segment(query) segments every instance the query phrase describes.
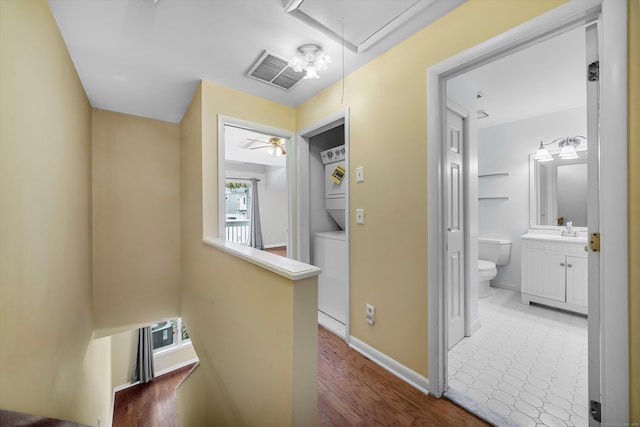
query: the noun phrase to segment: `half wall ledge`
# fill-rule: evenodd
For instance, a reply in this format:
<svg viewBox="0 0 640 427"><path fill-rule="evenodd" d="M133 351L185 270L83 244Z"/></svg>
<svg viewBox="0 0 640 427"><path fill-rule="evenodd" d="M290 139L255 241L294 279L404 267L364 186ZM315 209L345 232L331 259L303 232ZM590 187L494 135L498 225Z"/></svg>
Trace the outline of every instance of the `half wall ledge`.
<svg viewBox="0 0 640 427"><path fill-rule="evenodd" d="M264 251L225 240L221 238L203 238L203 243L245 260L277 274L293 281L296 281L311 277L318 276L322 270L318 267L288 258L283 257Z"/></svg>

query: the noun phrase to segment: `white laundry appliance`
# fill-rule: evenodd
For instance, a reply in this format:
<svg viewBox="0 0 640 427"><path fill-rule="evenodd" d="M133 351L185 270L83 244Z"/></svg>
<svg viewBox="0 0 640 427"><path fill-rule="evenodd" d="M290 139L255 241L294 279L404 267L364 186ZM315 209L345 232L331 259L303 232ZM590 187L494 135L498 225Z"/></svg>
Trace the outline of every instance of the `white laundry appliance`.
<svg viewBox="0 0 640 427"><path fill-rule="evenodd" d="M346 198L347 176L345 165L346 154L344 144L321 152L321 160L325 167L324 181L325 191L325 207L330 216L334 219L341 229L345 230L345 216Z"/></svg>
<svg viewBox="0 0 640 427"><path fill-rule="evenodd" d="M330 232L319 232L314 234L314 249L315 265L321 268L322 272L318 277L318 309L328 315L346 325L348 311L346 246L345 231L332 231Z"/></svg>

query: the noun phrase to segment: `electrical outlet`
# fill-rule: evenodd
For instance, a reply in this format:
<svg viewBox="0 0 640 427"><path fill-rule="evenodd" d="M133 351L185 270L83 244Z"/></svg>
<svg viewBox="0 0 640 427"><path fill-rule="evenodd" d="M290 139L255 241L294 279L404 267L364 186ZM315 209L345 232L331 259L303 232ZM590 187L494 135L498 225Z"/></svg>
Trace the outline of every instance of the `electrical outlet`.
<svg viewBox="0 0 640 427"><path fill-rule="evenodd" d="M374 306L370 304L366 304L366 318L367 322L369 325L373 325L375 321L375 308Z"/></svg>

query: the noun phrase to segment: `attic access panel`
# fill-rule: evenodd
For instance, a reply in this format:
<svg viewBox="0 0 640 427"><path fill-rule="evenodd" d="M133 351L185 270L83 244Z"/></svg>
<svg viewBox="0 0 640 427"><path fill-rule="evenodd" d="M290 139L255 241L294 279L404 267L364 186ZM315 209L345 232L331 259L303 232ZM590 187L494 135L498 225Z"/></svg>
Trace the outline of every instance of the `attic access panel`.
<svg viewBox="0 0 640 427"><path fill-rule="evenodd" d="M309 0L291 0L285 10L290 14L338 41L342 40L342 21L344 17L344 46L354 52L361 53L368 49L432 5L438 0L357 0L345 1Z"/></svg>

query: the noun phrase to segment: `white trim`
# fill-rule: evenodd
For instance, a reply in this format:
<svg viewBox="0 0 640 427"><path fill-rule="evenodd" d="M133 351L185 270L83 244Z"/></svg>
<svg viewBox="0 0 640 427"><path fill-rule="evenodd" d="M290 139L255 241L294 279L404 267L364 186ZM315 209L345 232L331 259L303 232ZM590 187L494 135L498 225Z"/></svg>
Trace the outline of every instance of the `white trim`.
<svg viewBox="0 0 640 427"><path fill-rule="evenodd" d="M295 253L296 259L309 263L311 239L310 232L309 191L309 183L308 172L309 158L309 138L315 136L342 124L344 128L345 162L346 171L351 171L350 164L350 109L346 108L304 128L296 133L296 146L297 153L295 158L296 167L291 168L296 171L296 224L296 249ZM345 324L345 331L344 340L349 343L350 331L350 201L350 194L351 178L349 174L346 183L345 217L345 229L347 277L347 289L345 297L347 304L347 320Z"/></svg>
<svg viewBox="0 0 640 427"><path fill-rule="evenodd" d="M474 333L480 329L482 325L481 323L481 319L479 318L471 322L470 325L469 336L473 335Z"/></svg>
<svg viewBox="0 0 640 427"><path fill-rule="evenodd" d="M625 424L629 422L629 395L628 274L628 182L627 159L628 142L627 127L627 98L628 94L627 79L627 3L615 0L604 0L602 6L601 30L600 73L601 94L600 103L600 185L601 260L600 264L601 330L601 367L602 425Z"/></svg>
<svg viewBox="0 0 640 427"><path fill-rule="evenodd" d="M196 357L189 360L172 366L163 370L156 372L155 375L156 378L169 373L187 366L191 364L198 364L200 360Z"/></svg>
<svg viewBox="0 0 640 427"><path fill-rule="evenodd" d="M283 247L285 248L287 247L287 243L285 242L281 243L279 243L267 245L264 245L264 248L267 249Z"/></svg>
<svg viewBox="0 0 640 427"><path fill-rule="evenodd" d="M191 339L182 340L178 343L161 347L153 350L153 357L160 356L177 351L182 349L188 346L192 346Z"/></svg>
<svg viewBox="0 0 640 427"><path fill-rule="evenodd" d="M211 233L206 225L210 219L204 217L207 213L203 212L203 233L203 239L210 239L218 237L225 239L225 217L224 213L225 205L225 171L226 167L225 144L225 125L230 125L247 129L256 132L287 139L291 139L295 134L291 131L252 122L224 115L218 115L218 142L217 153L218 167L218 181L217 185L218 205L217 219L218 227L218 235L216 236ZM288 156L286 161L287 165L287 185L290 193L295 181L294 179L295 175L290 167L290 163L289 156L295 156L295 147L287 147ZM289 200L289 205L288 214L290 231L292 215L295 215L295 201ZM290 232L288 238L287 248L290 248L292 243L292 233ZM203 194L208 188L214 189L207 183L203 182ZM203 155L203 168L209 166L204 164L205 160Z"/></svg>
<svg viewBox="0 0 640 427"><path fill-rule="evenodd" d="M295 281L316 276L321 272L320 268L291 259L283 257L264 251L243 245L228 241L222 238L209 239L203 237L202 242L208 245L221 250L227 253L259 266L263 268L286 278Z"/></svg>
<svg viewBox="0 0 640 427"><path fill-rule="evenodd" d="M351 336L349 346L394 375L404 381L426 394L429 394L429 379L416 372L355 337Z"/></svg>
<svg viewBox="0 0 640 427"><path fill-rule="evenodd" d="M504 282L492 281L491 280L490 285L496 288L499 288L508 290L513 291L519 293L521 292L521 288L519 284L517 285L512 284Z"/></svg>
<svg viewBox="0 0 640 427"><path fill-rule="evenodd" d="M628 381L628 276L627 147L628 143L627 134L626 2L611 0L573 0L427 69L428 145L428 250L429 366L431 393L440 397L446 385L446 326L444 322L444 307L442 259L443 231L441 207L442 193L441 169L443 162L440 144L443 124L442 109L446 99L445 81L464 72L593 20L601 11L603 50L601 54L601 138L606 147L601 150L601 168L602 180L601 195L602 247L606 254L601 261L601 283L607 285L607 293L601 285L602 327L602 345L601 368L603 400L603 423L628 423L629 396Z"/></svg>

